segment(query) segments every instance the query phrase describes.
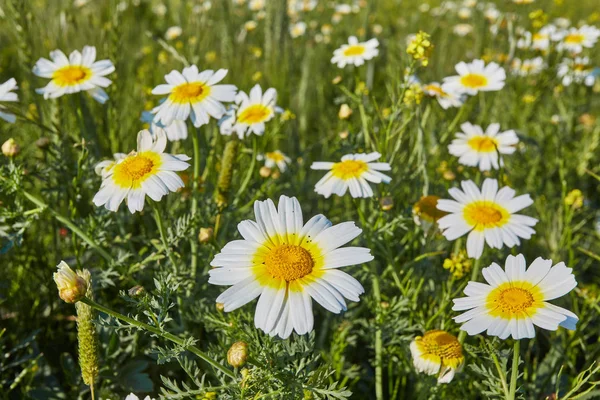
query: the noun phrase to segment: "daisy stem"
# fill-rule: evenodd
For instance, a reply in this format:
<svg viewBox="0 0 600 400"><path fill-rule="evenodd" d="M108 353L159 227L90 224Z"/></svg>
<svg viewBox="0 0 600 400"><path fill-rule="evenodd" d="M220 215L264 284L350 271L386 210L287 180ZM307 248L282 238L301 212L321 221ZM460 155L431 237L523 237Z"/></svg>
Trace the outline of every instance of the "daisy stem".
<svg viewBox="0 0 600 400"><path fill-rule="evenodd" d="M124 315L97 303L89 298L84 297L80 301L97 310L136 327L150 332L162 338L170 341L184 347L191 352L224 374L233 379L236 378L232 371L231 371L211 358L205 353L195 346L186 344L187 341L168 332L165 332L158 328L147 324Z"/></svg>
<svg viewBox="0 0 600 400"><path fill-rule="evenodd" d="M510 387L508 396L508 400L514 400L517 387L518 371L519 362L520 358L520 340L515 340L513 351L513 355L511 373Z"/></svg>
<svg viewBox="0 0 600 400"><path fill-rule="evenodd" d="M165 251L171 263L176 270L178 270L178 265L175 260L168 244L166 232L162 219L160 211L159 211L157 203L152 202L152 206L154 213L155 220L158 228Z"/></svg>
<svg viewBox="0 0 600 400"><path fill-rule="evenodd" d="M191 197L192 199L191 212L192 220L195 220L197 214L198 204L198 200L197 196L198 192L198 179L200 175L200 146L199 137L201 133L198 127L192 135L193 149L193 170L192 193ZM195 279L197 271L198 259L198 248L197 235L193 235L190 242L191 260L191 276Z"/></svg>

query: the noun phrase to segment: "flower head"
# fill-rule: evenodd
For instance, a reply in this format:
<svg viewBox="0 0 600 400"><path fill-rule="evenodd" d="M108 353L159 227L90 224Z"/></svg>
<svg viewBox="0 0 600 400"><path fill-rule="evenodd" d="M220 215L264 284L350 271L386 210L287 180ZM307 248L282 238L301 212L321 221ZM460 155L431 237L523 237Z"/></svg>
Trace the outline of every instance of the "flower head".
<svg viewBox="0 0 600 400"><path fill-rule="evenodd" d="M464 103L464 98L467 97L455 92L447 92L443 90L441 85L437 82L431 82L431 83L424 85L422 89L427 96L435 97L440 105L443 109L447 109L451 107L461 107Z"/></svg>
<svg viewBox="0 0 600 400"><path fill-rule="evenodd" d="M323 178L316 183L314 191L328 198L333 194L343 196L348 189L352 197L356 198L363 197L365 198L373 196L373 191L367 182L380 183L389 183L392 178L378 171L388 171L392 169L388 163L380 162L373 162L381 157L380 153L375 152L366 154L349 154L342 157L340 162L315 162L311 165L311 169L316 170L329 170Z"/></svg>
<svg viewBox="0 0 600 400"><path fill-rule="evenodd" d="M511 247L520 244L520 238L529 239L535 232L531 227L537 223L537 219L515 213L533 204L532 200L528 194L515 197L515 191L509 187L504 187L498 190L498 180L487 178L483 183L481 190L477 187L473 181L462 181L462 190L455 188L449 189L449 193L455 200L442 199L438 200L437 208L450 214L438 220L438 225L443 231L443 235L449 240L454 240L468 233L467 244L468 257L477 258L481 257L485 242L491 247L500 249L504 245Z"/></svg>
<svg viewBox="0 0 600 400"><path fill-rule="evenodd" d="M68 303L75 303L85 296L88 286L87 281L73 271L63 260L57 266L58 271L53 274L53 278L59 291L59 295L61 299Z"/></svg>
<svg viewBox="0 0 600 400"><path fill-rule="evenodd" d="M243 366L246 362L248 355L248 344L242 341L234 343L230 348L227 353L227 362L232 366L236 368Z"/></svg>
<svg viewBox="0 0 600 400"><path fill-rule="evenodd" d="M464 323L460 328L472 336L487 330L487 334L505 339L512 335L513 339L531 338L535 337L534 325L549 330L556 330L561 326L571 330L575 329L578 317L570 311L546 302L562 296L571 291L577 284L571 268L567 268L563 262L552 266L552 260L546 260L539 257L527 268L524 256L520 254L516 256L509 255L506 261L504 271L496 262L481 271L487 283L469 282L464 291L467 297L454 299L453 311L467 311L453 319L458 323Z"/></svg>
<svg viewBox="0 0 600 400"><path fill-rule="evenodd" d="M111 211L117 211L124 199L131 213L143 210L146 194L154 201L160 201L162 197L170 192L174 192L183 187L184 183L174 171L182 171L190 167L187 162L190 158L184 155L173 155L164 153L167 142L166 133L158 127L155 140L148 130L139 131L137 141L137 152L133 151L125 156L115 154L115 162L97 166L97 170L102 175L103 181L100 189L94 197L93 201L96 206L104 206Z"/></svg>
<svg viewBox="0 0 600 400"><path fill-rule="evenodd" d="M242 221L237 227L244 239L229 242L211 262L209 283L219 285L232 285L216 299L217 303L223 303L225 312L233 311L260 296L256 307L255 326L270 335L288 338L294 329L300 335L311 331L314 323L311 298L328 310L336 314L347 309L345 299L359 302L359 295L365 291L357 280L338 268L368 262L373 259L369 249L360 247L341 247L361 234L361 230L352 222L345 222L334 226L324 215L317 215L304 224L300 205L296 198L281 196L278 207L270 200L254 202L255 221Z"/></svg>
<svg viewBox="0 0 600 400"><path fill-rule="evenodd" d="M40 58L33 69L33 73L38 76L52 79L44 88L36 89L37 93L43 94L45 99L58 97L87 90L97 102L104 103L109 97L103 89L107 87L113 82L104 76L114 72L115 68L110 60L104 60L96 61L96 48L92 46L85 46L81 52L75 50L67 57L60 49L50 52L51 61L45 58Z"/></svg>
<svg viewBox="0 0 600 400"><path fill-rule="evenodd" d="M585 25L579 28L572 27L567 30L560 31L553 34L553 40L559 41L557 46L557 50L562 51L567 51L573 54L578 54L582 52L584 48L592 48L600 37L600 29L593 26Z"/></svg>
<svg viewBox="0 0 600 400"><path fill-rule="evenodd" d="M545 67L544 61L542 57L537 57L535 58L522 60L518 58L513 59L511 65L511 69L513 73L519 76L527 76L539 74Z"/></svg>
<svg viewBox="0 0 600 400"><path fill-rule="evenodd" d="M406 52L415 60L419 61L422 66L427 66L429 61L429 57L433 48L433 46L430 40L430 35L420 30L411 40L408 45Z"/></svg>
<svg viewBox="0 0 600 400"><path fill-rule="evenodd" d="M492 169L497 169L504 164L500 155L505 154L512 154L515 150L515 146L519 141L516 133L512 130L505 131L500 133L500 125L497 123L490 124L484 132L481 127L467 122L461 125L462 131L456 134L456 137L448 147L450 154L459 157L459 163L468 166L479 166L480 171L486 171Z"/></svg>
<svg viewBox="0 0 600 400"><path fill-rule="evenodd" d="M211 70L199 71L196 65L184 68L182 72L174 70L165 76L166 84L157 85L151 92L156 95L169 95L159 106L155 107L152 111L156 116L156 121L168 126L175 120L183 121L190 117L195 127L199 127L208 123L211 117L219 119L224 115L226 110L222 102L230 102L234 100L237 88L233 85L216 84L224 79L228 71L222 68L215 72Z"/></svg>
<svg viewBox="0 0 600 400"><path fill-rule="evenodd" d="M413 212L414 220L417 225L425 225L426 230L432 224L436 222L441 218L447 215L449 213L437 209L437 203L440 198L437 196L431 195L420 197L420 199L413 206Z"/></svg>
<svg viewBox="0 0 600 400"><path fill-rule="evenodd" d="M18 95L11 91L18 89L16 80L13 77L0 85L0 102L14 102L18 101ZM14 123L16 121L16 117L14 114L4 111L4 107L0 104L0 118L10 123Z"/></svg>
<svg viewBox="0 0 600 400"><path fill-rule="evenodd" d="M442 87L445 92L453 92L464 93L470 95L474 95L481 91L497 91L503 88L505 84L506 74L503 68L493 62L486 65L483 60L475 60L470 63L460 62L455 66L458 75L444 78L444 83Z"/></svg>
<svg viewBox="0 0 600 400"><path fill-rule="evenodd" d="M418 372L425 373L428 375L438 375L438 383L447 383L451 382L456 372L460 370L464 363L464 357L462 351L462 346L455 336L442 330L432 330L424 333L424 336L418 336L411 342L410 347L414 365Z"/></svg>
<svg viewBox="0 0 600 400"><path fill-rule="evenodd" d="M264 155L265 167L272 169L276 166L281 172L285 172L287 169L287 164L291 163L291 159L279 150L276 150L272 152L266 152Z"/></svg>
<svg viewBox="0 0 600 400"><path fill-rule="evenodd" d="M265 130L265 123L269 121L274 117L276 110L277 91L273 88L269 88L263 93L261 87L257 84L251 90L249 95L241 90L235 97L236 106L228 112L226 118L220 123L220 130L222 134L227 135L235 133L241 138L252 133L258 135L262 135Z"/></svg>
<svg viewBox="0 0 600 400"><path fill-rule="evenodd" d="M449 270L455 279L459 279L471 271L472 263L472 259L468 258L467 254L462 250L452 255L451 254L450 258L446 258L443 263L443 268Z"/></svg>
<svg viewBox="0 0 600 400"><path fill-rule="evenodd" d="M334 51L334 55L331 60L331 63L337 64L338 68L343 68L347 65L351 64L357 66L363 65L366 61L371 59L378 55L378 47L379 43L377 39L371 39L366 42L358 42L358 39L354 35L348 38L348 44L343 45Z"/></svg>
<svg viewBox="0 0 600 400"><path fill-rule="evenodd" d="M593 86L596 79L593 69L590 63L589 57L576 57L573 59L565 57L558 67L557 76L561 78L561 82L564 86L568 86L572 83L583 84L590 87Z"/></svg>

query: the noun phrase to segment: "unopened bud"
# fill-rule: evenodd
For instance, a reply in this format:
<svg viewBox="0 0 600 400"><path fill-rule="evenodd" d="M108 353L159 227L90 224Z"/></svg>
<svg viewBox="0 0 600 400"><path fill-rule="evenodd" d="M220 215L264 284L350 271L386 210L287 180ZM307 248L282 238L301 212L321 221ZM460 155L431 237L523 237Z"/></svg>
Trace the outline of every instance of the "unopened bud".
<svg viewBox="0 0 600 400"><path fill-rule="evenodd" d="M240 341L233 344L228 351L227 356L227 360L230 365L236 368L243 366L246 362L248 354L248 345L244 342Z"/></svg>
<svg viewBox="0 0 600 400"><path fill-rule="evenodd" d="M391 210L393 208L394 204L393 198L390 196L383 196L380 201L380 205L382 210L387 211Z"/></svg>
<svg viewBox="0 0 600 400"><path fill-rule="evenodd" d="M63 261L57 266L58 271L53 274L53 278L58 288L60 298L68 303L75 303L85 296L88 286L86 280L79 276Z"/></svg>
<svg viewBox="0 0 600 400"><path fill-rule="evenodd" d="M224 308L224 303L216 303L216 307L215 305L217 311L222 312L223 312Z"/></svg>
<svg viewBox="0 0 600 400"><path fill-rule="evenodd" d="M5 156L10 157L14 157L20 153L20 147L17 143L13 138L11 138L4 142L2 146L2 152Z"/></svg>
<svg viewBox="0 0 600 400"><path fill-rule="evenodd" d="M349 118L353 111L352 110L347 104L342 104L338 113L338 114L339 119L345 119Z"/></svg>
<svg viewBox="0 0 600 400"><path fill-rule="evenodd" d="M200 243L206 243L210 241L213 236L213 232L214 232L213 228L209 227L207 228L200 228L199 234L198 235L198 239Z"/></svg>
<svg viewBox="0 0 600 400"><path fill-rule="evenodd" d="M261 177L266 178L270 176L272 171L271 168L264 166L260 168L259 173Z"/></svg>
<svg viewBox="0 0 600 400"><path fill-rule="evenodd" d="M49 138L45 137L42 137L37 140L36 140L35 144L38 148L43 150L47 149L50 145L51 142Z"/></svg>
<svg viewBox="0 0 600 400"><path fill-rule="evenodd" d="M133 298L138 297L140 297L146 293L145 289L143 286L137 285L128 290L128 295Z"/></svg>

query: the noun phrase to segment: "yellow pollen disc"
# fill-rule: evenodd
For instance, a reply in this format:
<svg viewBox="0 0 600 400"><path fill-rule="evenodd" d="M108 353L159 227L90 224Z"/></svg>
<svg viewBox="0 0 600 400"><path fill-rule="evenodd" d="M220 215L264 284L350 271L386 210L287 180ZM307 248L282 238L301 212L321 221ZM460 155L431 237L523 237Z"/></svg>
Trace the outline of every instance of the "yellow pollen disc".
<svg viewBox="0 0 600 400"><path fill-rule="evenodd" d="M260 104L256 104L248 107L239 113L237 119L239 123L247 124L249 125L266 121L270 117L272 110L264 105Z"/></svg>
<svg viewBox="0 0 600 400"><path fill-rule="evenodd" d="M429 196L423 196L413 207L413 212L418 216L430 222L434 222L448 214L447 212L437 209L437 203L440 197L431 195Z"/></svg>
<svg viewBox="0 0 600 400"><path fill-rule="evenodd" d="M533 35L532 38L533 41L538 41L548 39L549 36L546 34L537 33Z"/></svg>
<svg viewBox="0 0 600 400"><path fill-rule="evenodd" d="M204 84L200 82L193 82L179 85L175 87L169 97L173 102L178 103L194 103L199 102L205 99L210 93L210 86Z"/></svg>
<svg viewBox="0 0 600 400"><path fill-rule="evenodd" d="M491 316L496 317L500 317L505 319L530 317L534 315L537 309L543 306L543 297L539 288L526 281L521 282L508 282L501 285L491 291L486 300L486 306Z"/></svg>
<svg viewBox="0 0 600 400"><path fill-rule="evenodd" d="M275 162L280 162L285 160L283 155L281 153L277 152L268 152L264 155L268 158Z"/></svg>
<svg viewBox="0 0 600 400"><path fill-rule="evenodd" d="M52 79L57 85L62 87L66 86L70 86L82 83L89 79L92 75L91 71L88 67L73 65L74 66L69 65L61 68L57 70L53 73Z"/></svg>
<svg viewBox="0 0 600 400"><path fill-rule="evenodd" d="M422 337L416 337L416 342L419 349L422 353L421 357L439 363L443 366L454 368L457 368L463 361L462 347L456 337L444 331L438 330L427 331Z"/></svg>
<svg viewBox="0 0 600 400"><path fill-rule="evenodd" d="M576 72L583 72L589 69L590 69L588 65L584 64L574 64L573 66L573 70Z"/></svg>
<svg viewBox="0 0 600 400"><path fill-rule="evenodd" d="M434 92L436 95L444 97L448 95L443 91L441 87L436 85L426 85L424 88L425 92L426 91Z"/></svg>
<svg viewBox="0 0 600 400"><path fill-rule="evenodd" d="M343 55L349 57L355 56L359 56L365 53L366 49L365 46L361 45L352 45L348 47L343 51Z"/></svg>
<svg viewBox="0 0 600 400"><path fill-rule="evenodd" d="M496 152L498 144L497 140L487 136L484 135L480 136L475 136L469 139L467 143L472 149L478 152L486 153L491 152Z"/></svg>
<svg viewBox="0 0 600 400"><path fill-rule="evenodd" d="M487 86L488 82L487 77L481 74L475 74L471 73L461 77L460 81L463 86L470 88L475 89Z"/></svg>
<svg viewBox="0 0 600 400"><path fill-rule="evenodd" d="M288 282L301 278L311 273L313 269L314 263L312 256L307 250L300 246L285 244L281 244L272 249L266 256L264 260L266 272L275 278L283 279Z"/></svg>
<svg viewBox="0 0 600 400"><path fill-rule="evenodd" d="M564 42L566 43L573 44L579 44L583 42L585 38L584 35L576 33L573 33L568 35L564 38Z"/></svg>
<svg viewBox="0 0 600 400"><path fill-rule="evenodd" d="M347 180L353 178L359 178L362 174L368 170L368 166L366 162L358 160L346 160L334 164L332 168L333 177L334 176L343 180Z"/></svg>
<svg viewBox="0 0 600 400"><path fill-rule="evenodd" d="M130 155L120 163L114 166L113 179L118 186L129 188L130 187L136 188L140 187L141 183L150 176L156 173L161 163L160 155L152 152L144 152Z"/></svg>
<svg viewBox="0 0 600 400"><path fill-rule="evenodd" d="M474 227L475 230L481 231L488 229L502 226L507 223L510 217L510 213L503 207L491 201L480 200L467 204L463 210L463 215L467 224Z"/></svg>

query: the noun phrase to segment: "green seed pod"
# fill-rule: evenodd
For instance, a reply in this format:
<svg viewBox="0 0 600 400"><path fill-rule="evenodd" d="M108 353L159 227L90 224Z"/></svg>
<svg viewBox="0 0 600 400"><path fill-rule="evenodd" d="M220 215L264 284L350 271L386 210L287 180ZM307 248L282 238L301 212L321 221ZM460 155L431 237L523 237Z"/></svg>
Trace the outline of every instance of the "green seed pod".
<svg viewBox="0 0 600 400"><path fill-rule="evenodd" d="M99 368L98 363L98 338L95 325L93 321L96 312L89 306L82 302L76 303L79 353L79 362L84 383L89 386L93 386L97 380ZM77 274L86 281L88 285L88 289L85 296L90 299L93 299L93 295L91 281L91 276L89 270L85 269L82 271L78 269Z"/></svg>
<svg viewBox="0 0 600 400"><path fill-rule="evenodd" d="M221 168L217 184L217 193L216 202L219 207L225 207L228 203L228 197L237 155L238 146L239 142L235 136L225 146L221 163Z"/></svg>

